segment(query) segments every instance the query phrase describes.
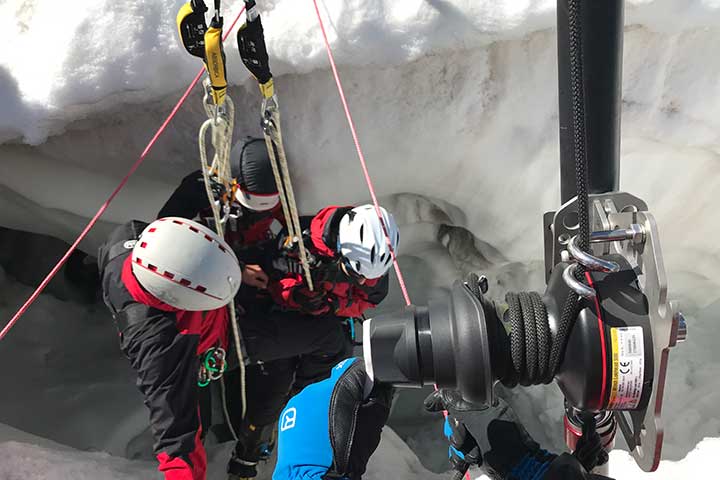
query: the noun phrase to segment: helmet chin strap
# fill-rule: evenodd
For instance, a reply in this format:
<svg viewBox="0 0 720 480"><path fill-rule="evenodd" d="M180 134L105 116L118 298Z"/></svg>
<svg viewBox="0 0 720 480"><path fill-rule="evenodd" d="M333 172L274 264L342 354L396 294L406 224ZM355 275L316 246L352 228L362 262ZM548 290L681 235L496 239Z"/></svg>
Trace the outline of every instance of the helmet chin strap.
<svg viewBox="0 0 720 480"><path fill-rule="evenodd" d="M363 285L367 281L366 277L353 271L348 271L350 270L346 264L343 256L342 258L342 254L338 262L343 273L357 282L358 284ZM339 241L338 243L338 250L339 248Z"/></svg>

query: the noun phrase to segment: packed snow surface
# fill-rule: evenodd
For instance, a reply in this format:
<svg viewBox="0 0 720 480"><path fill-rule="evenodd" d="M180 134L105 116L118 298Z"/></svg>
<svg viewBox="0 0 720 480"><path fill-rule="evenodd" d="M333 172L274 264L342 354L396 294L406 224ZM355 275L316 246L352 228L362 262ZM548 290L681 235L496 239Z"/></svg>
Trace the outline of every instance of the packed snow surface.
<svg viewBox="0 0 720 480"><path fill-rule="evenodd" d="M3 101L3 110L0 114L0 139L20 138L31 144L41 143L50 134L59 132L67 123L124 103L153 100L175 92L186 85L198 68L197 60L185 54L177 39L175 15L182 1L160 0L149 2L138 0L77 0L71 7L52 0L10 0L0 5L0 26L12 43L0 53L0 97ZM484 47L496 41L519 39L533 32L553 28L555 21L555 1L431 0L361 0L333 1L318 1L329 27L330 38L341 64L378 67L412 62L424 56L450 50L465 51ZM267 42L276 74L306 73L318 68L326 68L326 60L311 0L273 0L259 3L264 15ZM640 26L669 37L690 31L716 27L720 21L720 3L716 0L695 0L688 2L669 0L627 0L627 24ZM228 55L230 83L242 82L248 76L234 51ZM224 15L228 24L242 8L242 1L223 1ZM712 109L701 105L706 116ZM708 90L708 98L718 101Z"/></svg>
<svg viewBox="0 0 720 480"><path fill-rule="evenodd" d="M105 453L80 451L36 437L0 424L0 456L4 459L0 466L0 478L7 480L144 480L150 478L160 478L152 462L132 461ZM405 479L441 480L448 476L431 473L422 466L417 457L391 429L386 427L383 432L380 445L368 464L368 470L364 478L368 480ZM678 462L662 462L658 474L636 474L634 462L625 452L614 451L611 455L611 474L617 478L651 478L655 480L673 480L684 478L689 469L700 472L712 472L716 467L716 455L720 445L720 439L705 439L684 459ZM210 451L209 476L221 477L224 466L223 456ZM486 476L473 469L474 480L489 480ZM269 472L258 475L258 480L269 480Z"/></svg>
<svg viewBox="0 0 720 480"><path fill-rule="evenodd" d="M509 290L543 289L541 215L559 204L555 20L554 1L438 0L319 0L376 190L402 226L400 263L416 304L443 293L454 279L470 270L487 273L495 299ZM9 40L0 53L0 226L72 240L127 171L201 65L178 45L175 18L181 0L79 0L70 4L49 0L8 0L0 3L0 27ZM720 42L720 0L627 0L625 20L621 188L645 199L658 221L672 298L679 299L689 320L690 340L671 353L666 397L664 461L656 474L642 475L623 451L612 452L613 472L619 478L683 478L706 473L720 450L720 357L716 324L720 311L720 207L720 61L711 49ZM117 349L114 328L103 306L58 281L34 305L0 347L0 380L5 387L0 398L0 422L81 450L99 450L118 457L148 458L147 417L127 363ZM311 0L260 0L282 114L284 135L301 209L308 214L325 205L366 202L367 194L328 66ZM80 248L92 254L112 226L131 218L152 219L181 177L197 166L197 130L204 119L200 90L196 89L147 159ZM34 236L1 234L0 319L8 319L62 252L62 247ZM514 391L511 401L530 431L544 445L561 448L561 397L555 386ZM0 438L24 443L0 443L0 475L12 478L61 478L50 466L59 453L42 441L0 434ZM418 414L421 396L406 396L392 423L426 465L441 466L444 452L437 419ZM258 133L259 94L240 63L233 41L226 43L231 94L237 106L235 138ZM98 468L117 478L137 478L155 467L97 453L72 452L62 464L82 474ZM386 437L372 468L389 468L394 479L407 467L407 478L435 478L416 462L397 436ZM225 1L226 25L235 17L243 2ZM382 307L387 310L403 305L396 287Z"/></svg>

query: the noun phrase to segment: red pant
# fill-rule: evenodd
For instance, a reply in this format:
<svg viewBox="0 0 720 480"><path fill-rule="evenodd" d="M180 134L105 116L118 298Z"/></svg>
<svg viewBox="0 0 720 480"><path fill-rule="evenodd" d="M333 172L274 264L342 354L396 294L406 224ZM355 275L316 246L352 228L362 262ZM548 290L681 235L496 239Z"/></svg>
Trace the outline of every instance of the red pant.
<svg viewBox="0 0 720 480"><path fill-rule="evenodd" d="M157 455L157 458L160 464L158 470L164 474L165 480L205 480L206 477L207 463L206 453L200 439L201 432L199 428L195 440L195 450L188 455L188 460L178 457L172 457L164 452Z"/></svg>

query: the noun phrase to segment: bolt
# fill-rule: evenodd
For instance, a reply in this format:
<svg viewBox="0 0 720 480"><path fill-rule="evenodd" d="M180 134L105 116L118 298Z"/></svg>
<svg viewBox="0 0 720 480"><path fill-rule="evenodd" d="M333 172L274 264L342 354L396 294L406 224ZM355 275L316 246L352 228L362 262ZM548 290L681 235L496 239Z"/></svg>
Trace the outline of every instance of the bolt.
<svg viewBox="0 0 720 480"><path fill-rule="evenodd" d="M632 232L632 240L633 244L637 245L641 244L645 242L645 230L642 225L636 224L631 224L628 230Z"/></svg>
<svg viewBox="0 0 720 480"><path fill-rule="evenodd" d="M677 322L677 331L675 339L675 343L680 343L685 341L687 337L687 323L683 313L678 311L674 316L674 318Z"/></svg>

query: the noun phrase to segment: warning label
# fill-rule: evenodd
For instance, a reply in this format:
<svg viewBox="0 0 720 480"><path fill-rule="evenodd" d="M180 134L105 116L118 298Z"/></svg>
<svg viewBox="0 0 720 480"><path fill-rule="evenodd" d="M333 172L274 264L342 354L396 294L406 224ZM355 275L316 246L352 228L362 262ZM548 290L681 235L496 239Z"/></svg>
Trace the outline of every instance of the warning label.
<svg viewBox="0 0 720 480"><path fill-rule="evenodd" d="M633 409L637 407L641 398L644 375L644 355L643 332L642 327L626 327L622 328L611 328L612 360L612 382L608 409Z"/></svg>

